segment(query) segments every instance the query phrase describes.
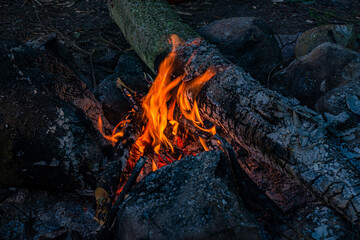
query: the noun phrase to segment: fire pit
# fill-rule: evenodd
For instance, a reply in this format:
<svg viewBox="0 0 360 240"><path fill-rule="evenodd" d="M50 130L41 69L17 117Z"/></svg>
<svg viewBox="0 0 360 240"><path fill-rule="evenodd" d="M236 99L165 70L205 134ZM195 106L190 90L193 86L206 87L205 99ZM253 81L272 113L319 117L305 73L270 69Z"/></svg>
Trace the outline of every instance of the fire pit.
<svg viewBox="0 0 360 240"><path fill-rule="evenodd" d="M354 51L356 46L352 27L331 25L313 29L301 37L301 44L308 44L307 36L331 31L330 36L318 37L319 46L301 47L309 53L294 59L283 59L275 35L265 23L253 17L240 17L218 20L197 32L184 23L165 0L109 0L107 4L111 16L130 46L123 48L105 39L106 43L123 50L116 52L97 53L85 50L56 31L26 42L0 39L0 57L3 69L0 73L0 239L331 239L355 239L359 234L360 214L359 139L357 135L360 131L358 81L360 54ZM326 60L326 56L337 57L341 64L330 63L335 73L330 78L315 59ZM300 91L285 81L290 75L306 94L316 91L318 96L294 99ZM88 65L84 68L81 57L69 55L68 44L87 56ZM322 43L322 39L333 39L338 42ZM46 3L34 1L34 8ZM184 6L192 6L190 1L171 1L184 2ZM262 59L261 51L271 54ZM304 71L309 81L302 82ZM177 13L188 16L186 12Z"/></svg>

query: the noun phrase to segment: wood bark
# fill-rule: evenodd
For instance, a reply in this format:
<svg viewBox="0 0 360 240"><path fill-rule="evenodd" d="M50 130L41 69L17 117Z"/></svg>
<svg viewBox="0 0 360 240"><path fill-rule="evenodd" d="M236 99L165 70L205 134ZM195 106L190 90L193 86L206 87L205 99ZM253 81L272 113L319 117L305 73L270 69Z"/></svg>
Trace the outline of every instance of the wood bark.
<svg viewBox="0 0 360 240"><path fill-rule="evenodd" d="M196 49L196 55L187 69L195 75L210 66L216 66L217 73L203 89L198 100L203 116L222 129L223 133L232 139L233 144L244 148L258 161L265 161L299 182L354 224L360 224L360 182L359 171L351 163L359 160L359 156L338 139L332 137L331 129L319 114L299 104L297 100L286 98L262 86L241 68L232 64L222 57L218 50L204 40L200 46L187 46L182 55L183 61L187 60L192 51ZM109 0L110 15L118 25L127 40L133 47L140 57L152 71L156 73L156 66L169 49L168 37L172 34L176 34L189 43L199 37L197 33L184 23L164 0Z"/></svg>

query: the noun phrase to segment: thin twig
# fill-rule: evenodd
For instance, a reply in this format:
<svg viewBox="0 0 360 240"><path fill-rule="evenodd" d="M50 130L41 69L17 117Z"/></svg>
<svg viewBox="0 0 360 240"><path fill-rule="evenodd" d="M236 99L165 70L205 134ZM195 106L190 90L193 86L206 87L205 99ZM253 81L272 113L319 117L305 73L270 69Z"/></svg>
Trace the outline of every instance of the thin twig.
<svg viewBox="0 0 360 240"><path fill-rule="evenodd" d="M39 4L39 6L43 6L42 3L37 0L34 0L35 2Z"/></svg>
<svg viewBox="0 0 360 240"><path fill-rule="evenodd" d="M286 62L291 60L295 58L288 58L286 59L285 59L273 67L270 71L267 78L267 88L270 88L269 83L270 83L270 79L273 74L273 73L275 70L276 69Z"/></svg>
<svg viewBox="0 0 360 240"><path fill-rule="evenodd" d="M47 28L52 31L56 33L57 33L58 37L59 35L61 39L67 42L73 47L77 49L83 53L89 55L91 55L91 53L83 49L76 45L73 41L68 38L67 38L58 30L54 27L45 26L43 27Z"/></svg>
<svg viewBox="0 0 360 240"><path fill-rule="evenodd" d="M10 203L10 207L11 206L16 209L23 215L28 219L29 219L32 217L30 216L23 211L18 207L12 203Z"/></svg>
<svg viewBox="0 0 360 240"><path fill-rule="evenodd" d="M125 198L126 195L131 189L136 182L136 180L138 177L146 162L147 158L143 157L140 157L135 166L129 178L123 188L116 201L111 209L107 223L107 227L111 227L115 219L120 206Z"/></svg>
<svg viewBox="0 0 360 240"><path fill-rule="evenodd" d="M35 14L39 23L43 28L45 30L46 34L50 34L49 33L43 24L39 16L36 5L34 1L34 0L32 0L32 2L35 12ZM35 0L39 5L41 6L41 2L40 4L39 2Z"/></svg>
<svg viewBox="0 0 360 240"><path fill-rule="evenodd" d="M133 110L135 110L135 112L137 112L141 109L140 108L138 105L138 101L136 101L134 97L126 88L122 88L122 89L124 96L129 102L132 106Z"/></svg>
<svg viewBox="0 0 360 240"><path fill-rule="evenodd" d="M59 35L61 39L67 42L73 47L77 49L83 53L89 56L89 61L92 74L93 86L94 87L96 87L96 83L95 70L93 62L93 55L95 51L95 49L94 48L92 52L89 52L83 49L78 46L71 40L67 38L58 30L54 27L44 26L44 27L49 29L54 32L58 34L56 35Z"/></svg>
<svg viewBox="0 0 360 240"><path fill-rule="evenodd" d="M125 88L133 94L136 94L136 92L129 87L118 77L116 81L116 86L119 88L123 87Z"/></svg>
<svg viewBox="0 0 360 240"><path fill-rule="evenodd" d="M89 56L90 65L92 74L93 84L94 89L96 86L96 82L95 71L93 63L93 55L95 51L95 49L94 49Z"/></svg>
<svg viewBox="0 0 360 240"><path fill-rule="evenodd" d="M151 75L147 73L143 72L145 80L147 81L148 85L148 86L152 86L151 85L154 81L153 77L151 77Z"/></svg>
<svg viewBox="0 0 360 240"><path fill-rule="evenodd" d="M120 47L112 42L112 41L107 40L101 36L100 35L100 39L106 43L118 49L118 50L122 50L121 47Z"/></svg>
<svg viewBox="0 0 360 240"><path fill-rule="evenodd" d="M280 41L281 48L283 48L284 45L282 40L278 33L274 32L273 34L278 38L278 41Z"/></svg>

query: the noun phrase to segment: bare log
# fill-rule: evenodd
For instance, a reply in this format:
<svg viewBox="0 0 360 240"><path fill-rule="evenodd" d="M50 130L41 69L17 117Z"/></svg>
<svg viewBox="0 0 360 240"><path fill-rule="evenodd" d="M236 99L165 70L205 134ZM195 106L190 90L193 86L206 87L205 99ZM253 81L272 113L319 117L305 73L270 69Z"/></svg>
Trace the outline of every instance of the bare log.
<svg viewBox="0 0 360 240"><path fill-rule="evenodd" d="M184 62L188 59L190 53L196 48L196 55L188 69L195 75L210 66L216 66L218 72L202 91L198 102L204 115L212 122L221 128L235 144L244 148L258 161L265 161L293 178L318 196L353 223L360 224L360 182L359 171L352 165L351 161L358 161L359 156L338 139L333 140L331 130L321 116L308 108L299 105L297 100L286 98L262 86L241 68L230 63L222 57L218 50L204 40L200 46L191 45L184 49L181 57ZM178 17L164 0L109 0L109 7L111 16L119 26L125 37L143 61L155 72L157 64L167 52L169 47L167 40L171 34L176 34L189 43L199 36Z"/></svg>

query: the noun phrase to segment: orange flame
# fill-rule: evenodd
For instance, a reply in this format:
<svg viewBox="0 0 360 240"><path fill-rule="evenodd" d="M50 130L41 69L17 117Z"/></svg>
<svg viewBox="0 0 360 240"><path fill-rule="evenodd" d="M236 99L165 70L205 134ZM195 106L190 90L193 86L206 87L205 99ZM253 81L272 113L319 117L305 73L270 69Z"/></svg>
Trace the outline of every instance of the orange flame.
<svg viewBox="0 0 360 240"><path fill-rule="evenodd" d="M116 143L119 138L124 136L124 131L123 127L128 123L131 121L129 120L124 120L118 123L113 130L112 134L110 135L106 135L103 131L103 126L101 116L99 116L98 119L98 126L97 124L98 129L100 132L104 137L106 139L111 142L111 143L114 147ZM119 127L122 127L122 129L118 130Z"/></svg>
<svg viewBox="0 0 360 240"><path fill-rule="evenodd" d="M173 147L165 133L169 122L173 127L172 134L176 136L179 124L174 118L174 114L175 106L177 105L182 115L193 123L195 127L203 131L208 132L214 135L216 133L215 126L210 129L204 128L196 100L194 102L192 107L189 99L190 95L194 100L204 84L212 78L215 74L215 69L212 67L206 70L204 74L189 81L183 81L187 76L186 72L174 79L172 75L174 71L176 54L176 49L182 43L177 35L172 35L170 38L172 45L172 49L170 53L160 65L158 74L148 93L144 98L142 103L142 107L144 111L144 119L147 123L144 131L135 144L144 149L146 145L151 145L155 152L159 154L162 147L173 150ZM187 66L194 56L194 52L188 61ZM194 43L199 42L194 40Z"/></svg>
<svg viewBox="0 0 360 240"><path fill-rule="evenodd" d="M178 112L188 120L191 121L194 126L200 130L214 135L216 132L215 126L209 129L205 128L200 114L197 101L195 100L202 87L216 74L214 67L210 67L201 75L189 81L183 81L189 78L188 73L185 68L190 64L196 53L196 50L191 56L184 67L184 73L179 76L175 77L173 75L175 68L176 51L179 46L192 45L198 45L202 42L199 38L189 44L183 43L177 35L171 35L170 40L172 48L170 53L159 66L158 74L153 83L148 93L142 100L143 120L146 124L140 137L137 139L130 152L130 156L128 160L128 164L132 165L138 158L144 154L145 148L151 146L155 153L160 154L160 149L166 149L175 150L165 133L167 129L168 125L172 126L172 135L176 136L175 142L180 143L181 139L177 138L179 123L174 117L174 113L177 105ZM125 120L119 123L114 129L112 135L107 135L103 132L101 119L99 116L98 126L99 130L104 136L108 140L114 145L120 137L124 136L124 130L119 128L124 127L130 120ZM165 164L158 163L157 167L153 160L151 165L154 171ZM205 150L209 151L204 140L200 137L199 139ZM190 99L194 99L192 105Z"/></svg>
<svg viewBox="0 0 360 240"><path fill-rule="evenodd" d="M158 168L154 160L152 160L152 170L153 172L157 170Z"/></svg>

